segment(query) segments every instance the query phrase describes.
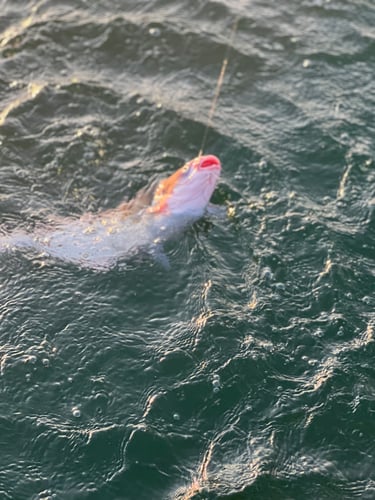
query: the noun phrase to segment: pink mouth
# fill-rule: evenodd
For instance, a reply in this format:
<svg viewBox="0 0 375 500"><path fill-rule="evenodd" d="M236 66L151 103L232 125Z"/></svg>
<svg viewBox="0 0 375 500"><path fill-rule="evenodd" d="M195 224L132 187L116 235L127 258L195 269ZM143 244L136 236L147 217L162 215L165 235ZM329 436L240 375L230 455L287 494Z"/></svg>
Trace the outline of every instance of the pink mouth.
<svg viewBox="0 0 375 500"><path fill-rule="evenodd" d="M207 156L203 156L198 167L204 169L202 168L216 167L221 168L221 164L219 159L215 156L213 155L205 155Z"/></svg>

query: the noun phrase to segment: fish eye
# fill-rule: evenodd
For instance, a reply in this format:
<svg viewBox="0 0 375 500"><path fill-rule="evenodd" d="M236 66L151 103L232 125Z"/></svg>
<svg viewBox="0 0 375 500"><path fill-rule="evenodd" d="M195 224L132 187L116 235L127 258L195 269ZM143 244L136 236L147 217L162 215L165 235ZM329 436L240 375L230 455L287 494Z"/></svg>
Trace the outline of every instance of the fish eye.
<svg viewBox="0 0 375 500"><path fill-rule="evenodd" d="M190 166L189 164L185 164L182 168L181 170L183 174L187 174L190 170Z"/></svg>

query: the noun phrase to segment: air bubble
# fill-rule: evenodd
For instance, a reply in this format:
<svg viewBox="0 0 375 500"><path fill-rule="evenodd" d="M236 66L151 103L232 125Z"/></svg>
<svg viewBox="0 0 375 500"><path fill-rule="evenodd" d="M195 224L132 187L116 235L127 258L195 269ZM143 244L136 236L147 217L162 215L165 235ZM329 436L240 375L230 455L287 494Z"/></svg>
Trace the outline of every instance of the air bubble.
<svg viewBox="0 0 375 500"><path fill-rule="evenodd" d="M261 274L261 278L266 281L269 281L273 279L273 274L270 268L271 267L264 267L262 270Z"/></svg>
<svg viewBox="0 0 375 500"><path fill-rule="evenodd" d="M81 416L81 412L79 408L77 407L73 407L72 409L72 413L73 417L78 418Z"/></svg>
<svg viewBox="0 0 375 500"><path fill-rule="evenodd" d="M321 328L317 328L317 330L312 334L317 337L322 337L324 334L323 330Z"/></svg>
<svg viewBox="0 0 375 500"><path fill-rule="evenodd" d="M149 34L154 37L155 37L155 38L160 36L161 34L161 30L158 28L154 27L149 29Z"/></svg>
<svg viewBox="0 0 375 500"><path fill-rule="evenodd" d="M344 143L348 143L350 138L349 134L345 132L344 132L340 134L340 138Z"/></svg>
<svg viewBox="0 0 375 500"><path fill-rule="evenodd" d="M285 285L283 283L279 282L275 284L275 290L279 292L281 292L285 291Z"/></svg>
<svg viewBox="0 0 375 500"><path fill-rule="evenodd" d="M213 377L212 384L213 388L213 392L215 393L219 392L219 391L221 387L220 378L218 374L214 374Z"/></svg>
<svg viewBox="0 0 375 500"><path fill-rule="evenodd" d="M261 168L265 168L267 165L267 161L265 159L261 159L259 162L258 166Z"/></svg>

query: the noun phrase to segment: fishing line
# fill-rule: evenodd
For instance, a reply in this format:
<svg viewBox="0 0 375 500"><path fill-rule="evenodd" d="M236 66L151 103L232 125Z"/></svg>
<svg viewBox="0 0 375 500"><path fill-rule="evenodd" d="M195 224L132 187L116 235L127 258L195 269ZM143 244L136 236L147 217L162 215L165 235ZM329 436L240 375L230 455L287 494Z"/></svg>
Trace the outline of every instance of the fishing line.
<svg viewBox="0 0 375 500"><path fill-rule="evenodd" d="M198 156L202 156L205 145L207 140L208 132L212 125L213 118L217 105L224 79L224 78L228 64L231 47L237 30L239 18L237 17L234 22L229 42L228 42L226 51L221 68L211 106L208 116L207 124L205 130L200 150Z"/></svg>

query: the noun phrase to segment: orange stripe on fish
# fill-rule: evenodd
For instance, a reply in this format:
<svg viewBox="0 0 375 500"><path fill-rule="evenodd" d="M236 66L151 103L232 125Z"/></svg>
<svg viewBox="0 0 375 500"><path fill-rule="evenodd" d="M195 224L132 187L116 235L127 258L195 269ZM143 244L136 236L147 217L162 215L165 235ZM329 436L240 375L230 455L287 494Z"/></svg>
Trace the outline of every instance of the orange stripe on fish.
<svg viewBox="0 0 375 500"><path fill-rule="evenodd" d="M160 182L155 192L153 200L153 205L147 210L151 213L163 213L168 211L168 200L173 192L175 186L179 181L181 177L182 173L182 167L173 174Z"/></svg>

